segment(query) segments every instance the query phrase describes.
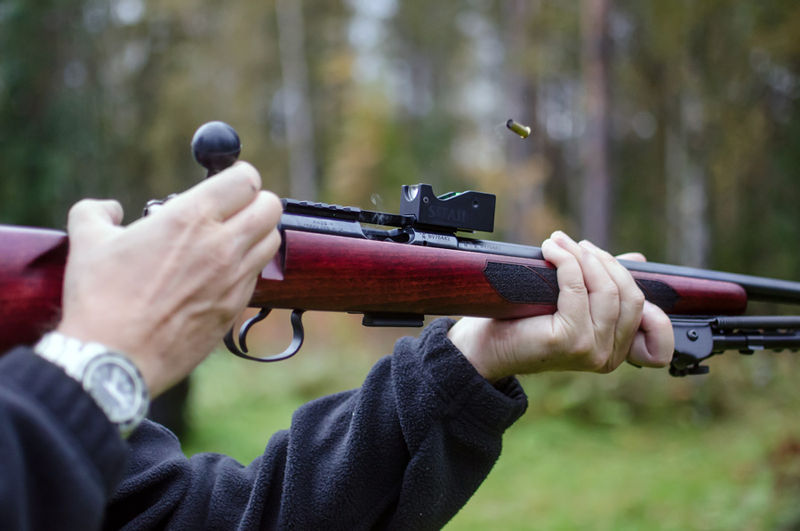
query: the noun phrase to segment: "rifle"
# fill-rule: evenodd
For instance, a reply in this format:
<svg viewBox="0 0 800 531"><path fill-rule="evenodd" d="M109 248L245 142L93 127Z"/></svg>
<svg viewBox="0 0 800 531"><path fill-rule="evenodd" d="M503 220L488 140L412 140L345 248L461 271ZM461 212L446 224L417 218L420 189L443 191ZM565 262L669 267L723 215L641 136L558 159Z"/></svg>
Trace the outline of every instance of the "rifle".
<svg viewBox="0 0 800 531"><path fill-rule="evenodd" d="M361 313L363 326L422 326L425 315L473 316L507 319L555 313L558 291L555 269L544 259L538 247L466 237L462 234L477 231L493 232L495 195L473 191L435 195L430 184L403 185L398 214L284 198L280 226L282 242L279 252L262 271L249 305L261 309L238 330L238 346L232 329L223 340L228 349L237 356L256 361L279 361L296 354L305 339L301 315L307 310ZM742 316L749 300L800 304L800 282L782 280L648 262L620 261L628 269L647 299L670 315L675 336L675 352L669 368L673 376L708 373L704 360L732 348L746 354L761 349L800 349L800 316ZM0 225L0 350L18 343L33 342L57 319L68 244L65 232ZM211 122L199 128L192 141L195 158L207 168L209 177L233 163L239 155L240 141L234 129L221 122ZM246 340L249 330L276 308L291 309L292 341L283 353L267 356L250 356ZM166 200L152 200L145 209L145 216L151 207Z"/></svg>

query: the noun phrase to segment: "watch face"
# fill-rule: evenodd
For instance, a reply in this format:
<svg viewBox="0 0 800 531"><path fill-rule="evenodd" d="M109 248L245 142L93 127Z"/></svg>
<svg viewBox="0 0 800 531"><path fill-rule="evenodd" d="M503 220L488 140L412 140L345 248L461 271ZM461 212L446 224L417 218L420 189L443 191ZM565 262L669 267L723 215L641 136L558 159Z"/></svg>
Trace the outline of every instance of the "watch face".
<svg viewBox="0 0 800 531"><path fill-rule="evenodd" d="M141 380L137 377L135 367L129 362L113 355L105 355L94 358L86 368L83 378L84 386L98 403L112 422L120 424L136 419L143 408L146 397L146 391L143 387Z"/></svg>

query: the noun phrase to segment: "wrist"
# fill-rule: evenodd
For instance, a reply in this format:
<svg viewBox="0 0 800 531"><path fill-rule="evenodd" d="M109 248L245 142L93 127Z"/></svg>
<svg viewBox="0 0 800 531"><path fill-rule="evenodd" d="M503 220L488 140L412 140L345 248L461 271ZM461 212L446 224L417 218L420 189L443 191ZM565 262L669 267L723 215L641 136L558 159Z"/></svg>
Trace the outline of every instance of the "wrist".
<svg viewBox="0 0 800 531"><path fill-rule="evenodd" d="M506 374L499 370L490 349L485 345L482 339L486 336L480 330L486 320L481 319L463 318L450 328L447 334L448 338L480 375L493 384L507 376L511 376L513 374Z"/></svg>
<svg viewBox="0 0 800 531"><path fill-rule="evenodd" d="M77 319L63 319L56 328L55 332L59 333L86 343L99 343L114 352L123 353L125 357L135 364L143 377L151 398L157 396L162 390L156 387L160 376L158 368L151 366L153 356L147 356L148 352L152 353L153 349L146 346L140 338L145 336L134 329L134 324L123 327L115 326L100 326L96 324L97 319L87 318ZM94 326L85 324L95 322Z"/></svg>

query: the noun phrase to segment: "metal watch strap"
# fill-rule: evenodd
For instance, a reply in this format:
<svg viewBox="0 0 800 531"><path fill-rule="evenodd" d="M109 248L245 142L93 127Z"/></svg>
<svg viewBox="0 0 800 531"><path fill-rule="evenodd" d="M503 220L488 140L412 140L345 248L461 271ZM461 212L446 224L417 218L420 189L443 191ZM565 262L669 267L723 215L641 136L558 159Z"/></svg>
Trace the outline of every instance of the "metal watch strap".
<svg viewBox="0 0 800 531"><path fill-rule="evenodd" d="M49 332L33 347L36 353L63 368L68 375L79 382L82 382L82 378L86 365L91 359L100 354L111 350L98 342L84 342L57 332Z"/></svg>
<svg viewBox="0 0 800 531"><path fill-rule="evenodd" d="M34 346L34 352L62 368L68 376L79 382L82 386L95 401L111 422L115 424L123 437L127 437L145 416L149 402L147 387L137 366L125 356L97 342L84 342L57 332L49 332ZM136 397L141 401L136 413L129 418L121 419L112 418L112 414L94 392L87 378L87 367L97 365L92 361L113 358L118 366L124 366L126 374L134 380L134 387L140 390Z"/></svg>

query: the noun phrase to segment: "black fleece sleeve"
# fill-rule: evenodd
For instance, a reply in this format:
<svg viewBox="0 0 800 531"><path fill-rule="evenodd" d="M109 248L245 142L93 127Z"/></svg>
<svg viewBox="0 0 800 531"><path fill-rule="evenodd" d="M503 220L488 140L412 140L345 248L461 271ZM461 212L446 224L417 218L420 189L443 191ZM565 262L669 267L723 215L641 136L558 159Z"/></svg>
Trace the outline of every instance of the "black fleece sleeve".
<svg viewBox="0 0 800 531"><path fill-rule="evenodd" d="M306 404L295 412L290 429L273 435L264 454L246 468L226 456L202 453L189 459L182 455L178 440L164 428L148 422L130 438L132 449L127 475L109 507L106 527L136 529L415 529L439 529L463 506L487 475L500 453L502 432L523 413L528 402L516 379L508 379L495 388L480 376L445 336L453 321L440 319L427 328L418 339L405 338L397 343L394 354L376 363L360 389L329 396Z"/></svg>
<svg viewBox="0 0 800 531"><path fill-rule="evenodd" d="M108 499L122 475L127 450L118 432L79 384L65 374L63 370L36 355L29 348L18 348L0 358L0 530L100 529Z"/></svg>

